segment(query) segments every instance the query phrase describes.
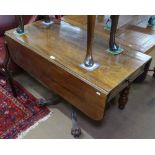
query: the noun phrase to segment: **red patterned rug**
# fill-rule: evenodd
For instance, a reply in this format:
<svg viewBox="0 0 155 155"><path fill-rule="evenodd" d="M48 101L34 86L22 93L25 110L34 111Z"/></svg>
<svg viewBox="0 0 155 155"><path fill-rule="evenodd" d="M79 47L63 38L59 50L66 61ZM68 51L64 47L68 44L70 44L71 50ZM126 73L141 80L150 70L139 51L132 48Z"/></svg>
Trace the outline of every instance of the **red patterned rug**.
<svg viewBox="0 0 155 155"><path fill-rule="evenodd" d="M8 139L16 138L26 130L42 119L50 113L50 111L45 107L38 107L35 103L35 101L38 100L18 83L19 82L14 81L16 89L18 96L17 98L14 98L12 94L11 90L9 86L4 79L5 78L0 77L0 138Z"/></svg>

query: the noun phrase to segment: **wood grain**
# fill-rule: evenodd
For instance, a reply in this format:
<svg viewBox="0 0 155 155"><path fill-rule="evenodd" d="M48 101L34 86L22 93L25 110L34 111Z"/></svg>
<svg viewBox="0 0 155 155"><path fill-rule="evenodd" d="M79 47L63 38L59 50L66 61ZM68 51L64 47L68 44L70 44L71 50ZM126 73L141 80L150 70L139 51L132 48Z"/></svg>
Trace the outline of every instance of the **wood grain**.
<svg viewBox="0 0 155 155"><path fill-rule="evenodd" d="M143 53L149 54L149 53L155 46L155 29L150 28L148 25L148 21L150 16L122 16L122 14L119 18L118 27L116 35L116 43L120 45L124 48L127 49L131 50L132 49L139 51ZM64 15L63 20L72 24L80 27L86 29L87 22L86 17L87 16L79 16L73 15L75 16L65 16ZM109 31L105 29L104 28L104 24L107 17L106 17L102 23L100 20L96 20L95 33L103 37L105 40L109 40Z"/></svg>
<svg viewBox="0 0 155 155"><path fill-rule="evenodd" d="M79 66L81 65L86 53L86 41L87 35L86 31L78 27L69 24L62 21L61 24L57 24L53 23L50 27L46 27L42 24L42 20L25 26L26 35L18 36L14 34L15 29L6 32L6 38L11 54L12 59L20 66L30 74L64 98L84 113L91 118L95 120L100 120L104 117L105 106L108 100L117 94L127 86L126 80L129 80L131 82L140 75L143 70L144 66L151 58L151 57L139 52L135 51L125 51L119 55L112 55L106 51L109 43L103 42L102 36L96 36L94 42L93 50L95 63L96 62L100 64L99 68L91 72L87 71Z"/></svg>

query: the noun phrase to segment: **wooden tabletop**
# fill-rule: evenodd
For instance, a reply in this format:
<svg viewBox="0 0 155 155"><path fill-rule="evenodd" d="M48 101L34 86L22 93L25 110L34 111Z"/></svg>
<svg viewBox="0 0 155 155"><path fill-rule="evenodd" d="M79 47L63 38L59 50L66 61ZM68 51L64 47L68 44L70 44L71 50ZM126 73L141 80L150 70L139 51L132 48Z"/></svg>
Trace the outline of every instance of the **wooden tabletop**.
<svg viewBox="0 0 155 155"><path fill-rule="evenodd" d="M88 84L105 94L109 94L113 89L120 85L123 81L127 79L131 76L141 67L148 61L149 61L151 57L139 52L134 50L126 51L118 55L112 55L106 51L107 47L108 49L107 42L101 37L96 34L93 46L93 53L94 61L100 64L99 68L93 71L88 71L80 67L80 65L83 61L85 57L86 51L86 31L78 27L62 21L60 25L54 23L48 28L42 24L42 21L39 21L25 26L25 30L26 34L21 36L14 33L15 29L7 31L5 34L6 36L11 38L26 47L30 49L47 60L53 63L67 71L69 73L77 77Z"/></svg>
<svg viewBox="0 0 155 155"><path fill-rule="evenodd" d="M148 26L148 21L150 16L136 16L127 24L126 24L119 29L119 35L117 36L119 44L123 44L141 52L146 53L144 54L149 54L152 49L155 48L155 28L150 28L152 27Z"/></svg>
<svg viewBox="0 0 155 155"><path fill-rule="evenodd" d="M148 21L150 16L126 16L122 16L122 15L119 17L118 28L116 35L116 40L118 44L124 48L128 49L130 50L131 48L135 50L139 51L143 53L149 54L149 53L155 46L155 29L148 26ZM63 19L63 20L68 22L74 25L76 25L85 29L86 29L87 21L87 17L85 16L75 16L77 15L71 16L72 15L68 16L64 16ZM105 15L105 18L101 21L97 19L96 21L95 32L96 33L100 35L107 40L109 40L109 30L105 29L104 28L104 24L106 21L107 17Z"/></svg>

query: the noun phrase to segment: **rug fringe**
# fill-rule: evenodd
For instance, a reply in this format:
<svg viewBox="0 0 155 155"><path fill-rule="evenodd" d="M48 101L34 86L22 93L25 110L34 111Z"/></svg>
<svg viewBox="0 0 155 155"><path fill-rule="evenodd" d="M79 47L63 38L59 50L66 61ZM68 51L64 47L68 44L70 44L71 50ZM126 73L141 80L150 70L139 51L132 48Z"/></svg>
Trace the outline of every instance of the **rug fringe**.
<svg viewBox="0 0 155 155"><path fill-rule="evenodd" d="M27 134L29 132L39 125L40 123L46 121L53 113L54 112L50 112L49 114L38 121L33 125L18 135L17 139L21 139L25 137Z"/></svg>

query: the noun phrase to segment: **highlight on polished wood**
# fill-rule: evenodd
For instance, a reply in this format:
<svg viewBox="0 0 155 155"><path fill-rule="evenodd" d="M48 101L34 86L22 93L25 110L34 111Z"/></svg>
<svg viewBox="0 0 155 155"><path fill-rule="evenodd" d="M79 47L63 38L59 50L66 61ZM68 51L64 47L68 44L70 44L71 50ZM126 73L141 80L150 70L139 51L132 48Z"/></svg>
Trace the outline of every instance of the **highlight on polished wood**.
<svg viewBox="0 0 155 155"><path fill-rule="evenodd" d="M154 28L149 26L148 23L150 16L142 16L144 15L138 16L126 16L120 15L118 20L118 24L116 34L116 43L120 46L125 49L129 49L129 50L133 49L143 53L149 54L151 50L155 47L155 30ZM97 17L97 18L95 26L95 33L101 36L106 40L109 40L110 35L110 31L106 29L105 28L105 24L107 20L110 17L105 16ZM64 16L62 20L63 20L73 25L86 29L87 23L86 16L80 15L82 16L72 15L68 16ZM102 20L99 19L102 17Z"/></svg>
<svg viewBox="0 0 155 155"><path fill-rule="evenodd" d="M7 31L5 34L6 39L10 52L11 57L18 65L35 78L58 94L93 120L101 120L103 117L105 112L105 108L109 101L113 99L117 94L121 93L124 96L121 98L125 98L123 90L131 84L137 77L143 73L145 65L151 60L151 57L132 49L128 50L124 50L120 55L112 55L105 50L109 47L109 42L100 35L95 35L93 46L91 45L88 51L87 50L87 31L82 28L63 21L59 24L53 23L49 27L45 27L42 23L42 20L25 26L26 34L22 35L17 35L14 33L15 29ZM81 67L80 66L86 56L86 52L94 51L93 52L93 61L101 65L93 71L89 71ZM123 105L126 105L125 100L123 100ZM92 44L92 39L88 41L88 42ZM93 29L93 27L89 29Z"/></svg>
<svg viewBox="0 0 155 155"><path fill-rule="evenodd" d="M136 16L136 17L127 24L126 24L120 28L119 33L116 40L120 43L119 44L127 46L130 48L134 49L146 54L149 54L152 49L155 48L155 30L154 28L149 26L148 23L148 19L149 21L150 16Z"/></svg>

